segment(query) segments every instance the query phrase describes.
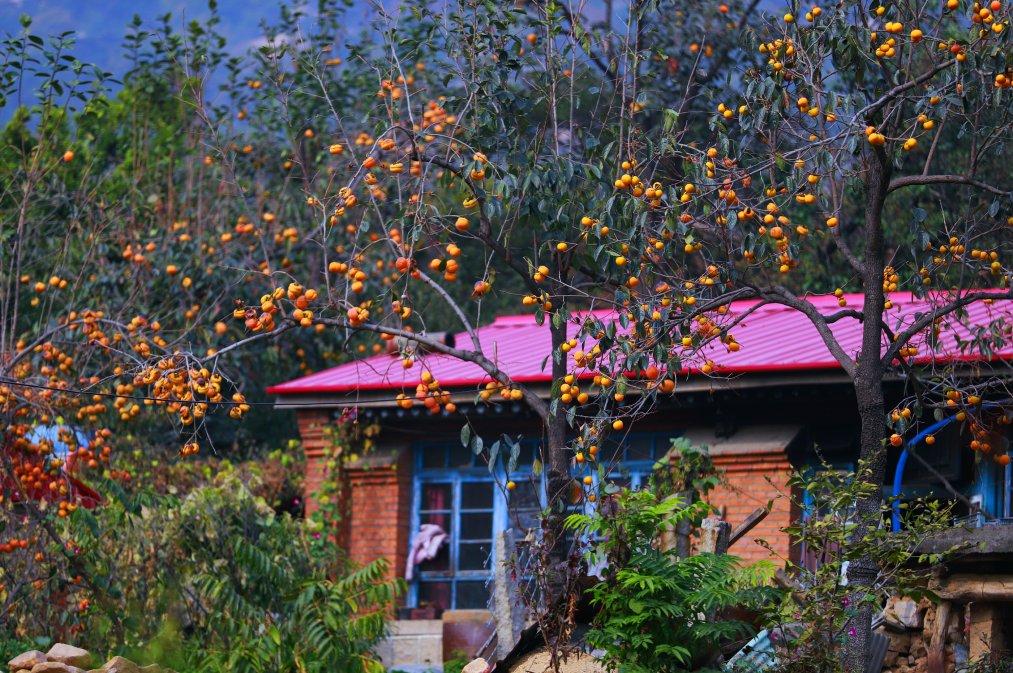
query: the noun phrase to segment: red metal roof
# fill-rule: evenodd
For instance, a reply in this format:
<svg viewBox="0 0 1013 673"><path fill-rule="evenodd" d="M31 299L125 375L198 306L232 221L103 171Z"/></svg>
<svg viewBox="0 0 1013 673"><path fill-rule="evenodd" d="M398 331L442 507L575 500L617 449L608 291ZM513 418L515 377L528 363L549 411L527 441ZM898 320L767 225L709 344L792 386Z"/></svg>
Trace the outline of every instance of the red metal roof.
<svg viewBox="0 0 1013 673"><path fill-rule="evenodd" d="M701 359L708 358L715 362L717 372L725 374L837 369L839 365L808 318L799 311L777 304L769 304L760 307L730 331L742 349L731 353L724 344L716 340L706 347ZM442 354L428 353L419 356L415 366L405 371L398 355L380 354L267 388L267 392L280 395L384 390L413 392L423 367L431 372L443 388L472 387L488 382L491 378L476 365ZM551 382L551 369L546 359L550 352L549 325L536 325L532 314L499 317L491 324L476 330L483 352L517 383ZM916 362L982 360L979 350L959 348L954 337L966 340L971 336L967 326L987 326L1001 317L1013 323L1013 300L997 300L993 303L975 302L966 308L967 316L958 323L950 318L950 328L942 332L942 348L934 353L920 348ZM888 324L895 332L943 301L916 297L909 293L891 293L892 308L887 312ZM862 337L861 324L855 318L844 318L832 324L831 329L845 351L853 356L859 351ZM840 310L837 296L811 296L807 300L826 316ZM755 299L731 303L727 318L738 315L756 304ZM1004 344L994 352L997 359L1013 359L1013 344ZM845 294L847 308L862 308L862 294ZM456 347L471 349L471 339L464 333L455 335ZM576 336L579 326L570 324L570 336ZM595 312L600 319L608 316L607 312Z"/></svg>

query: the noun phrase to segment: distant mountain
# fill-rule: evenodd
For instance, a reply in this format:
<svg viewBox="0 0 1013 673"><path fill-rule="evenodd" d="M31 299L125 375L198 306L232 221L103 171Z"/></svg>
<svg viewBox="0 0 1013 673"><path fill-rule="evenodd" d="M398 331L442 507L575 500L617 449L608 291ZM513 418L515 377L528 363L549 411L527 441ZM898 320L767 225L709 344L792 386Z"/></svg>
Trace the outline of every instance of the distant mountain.
<svg viewBox="0 0 1013 673"><path fill-rule="evenodd" d="M15 34L21 31L19 17L24 13L32 17L32 33L43 37L67 31L75 31L77 43L73 53L82 61L94 63L119 76L127 66L121 46L127 25L135 14L139 14L146 25L154 25L156 17L171 13L177 29L194 19L201 21L208 17L207 0L0 0L0 35ZM223 20L218 29L227 37L230 51L241 53L261 37L259 23L264 18L273 19L278 16L278 0L218 0L219 12Z"/></svg>

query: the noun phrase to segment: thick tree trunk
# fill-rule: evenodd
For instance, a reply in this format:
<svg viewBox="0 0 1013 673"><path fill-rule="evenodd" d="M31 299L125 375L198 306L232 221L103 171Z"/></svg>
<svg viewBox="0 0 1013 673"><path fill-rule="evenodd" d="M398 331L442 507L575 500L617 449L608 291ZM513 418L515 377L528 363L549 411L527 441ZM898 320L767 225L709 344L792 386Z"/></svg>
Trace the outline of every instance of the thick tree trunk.
<svg viewBox="0 0 1013 673"><path fill-rule="evenodd" d="M566 445L566 423L565 410L558 405L553 413L550 399L550 413L545 423L546 447L544 458L546 473L547 502L552 512L553 527L552 534L557 539L561 530L562 518L558 502L567 497L567 492L570 482L569 462ZM553 380L563 379L567 372L567 363L565 357L556 356L561 352L560 346L566 341L567 327L565 322L558 327L550 323L552 350L551 357Z"/></svg>
<svg viewBox="0 0 1013 673"><path fill-rule="evenodd" d="M890 174L889 159L878 147L869 152L865 178L866 204L864 225L866 246L863 263L864 305L863 339L854 382L860 421L860 458L866 471L864 475L874 487L869 497L860 499L856 504L854 537L859 540L880 525L882 501L882 487L886 470L885 427L885 404L882 384L884 369L881 361L882 317L884 303L883 270L885 266L882 215ZM848 624L848 638L845 650L845 666L849 673L873 673L865 671L871 638L871 620L875 605L866 600L877 578L877 566L872 558L861 558L850 563L847 574L851 595L851 605L857 606L857 613Z"/></svg>

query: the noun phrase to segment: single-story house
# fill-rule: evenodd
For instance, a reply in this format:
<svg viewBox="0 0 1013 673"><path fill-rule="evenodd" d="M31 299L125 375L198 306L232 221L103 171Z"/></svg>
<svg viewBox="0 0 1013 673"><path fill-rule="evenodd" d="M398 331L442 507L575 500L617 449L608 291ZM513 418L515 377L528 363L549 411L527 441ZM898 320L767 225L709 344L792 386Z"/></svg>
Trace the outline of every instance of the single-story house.
<svg viewBox="0 0 1013 673"><path fill-rule="evenodd" d="M532 466L543 434L539 420L521 401L478 402L476 394L490 379L478 366L438 353L420 354L414 367L405 369L397 352L376 355L269 388L279 407L295 409L307 462L306 501L311 508L322 478L322 458L328 427L348 406L381 427L375 450L346 466L346 512L342 538L354 562L388 557L395 572L404 577L413 540L424 524L435 524L448 535L437 556L413 569L407 606L435 605L448 610L486 607L495 560L493 545L497 531L520 524L541 505ZM692 372L679 378L674 396L662 397L651 415L631 425L599 459L615 466L609 478L638 488L678 436L708 446L716 464L724 471L728 483L709 497L733 526L773 499L772 513L731 551L749 561L770 557L770 551L753 540L764 538L776 555L796 558L802 553L780 529L800 514L783 495L786 474L793 468L819 467L825 462L838 469L852 469L857 461L859 426L854 388L805 315L779 305L764 305L734 329L741 350L730 352L718 342L713 358L719 367L712 376ZM936 493L946 498L942 477L995 517L1010 516L1010 473L990 460L977 461L956 422L938 431L934 444L918 446L917 460L901 460L902 448L891 449L887 494L896 478L903 495ZM516 381L547 398L553 383L545 361L551 350L548 326L538 326L531 315L502 316L477 331L482 350ZM522 452L513 493L501 488L485 464L460 442L465 419L482 436L493 440L503 434L521 438ZM419 361L452 395L457 411L434 414L419 405L406 409L397 404L397 394L413 395L422 370ZM922 362L946 360L975 377L991 364L954 346L951 352L918 354ZM925 300L907 293L893 293L890 317L899 321L927 308ZM832 329L848 353L858 352L862 328L854 318L833 322ZM987 321L986 312L1013 311L1013 301L970 305L970 321ZM888 406L904 397L909 382L898 376L886 384ZM838 309L838 296L809 297L809 301L827 315ZM861 307L861 294L843 295L848 307ZM749 309L754 302L744 300L729 307L733 314ZM1012 345L995 353L994 361L1013 358ZM471 347L467 335L451 335L459 348ZM995 362L997 376L1006 370Z"/></svg>

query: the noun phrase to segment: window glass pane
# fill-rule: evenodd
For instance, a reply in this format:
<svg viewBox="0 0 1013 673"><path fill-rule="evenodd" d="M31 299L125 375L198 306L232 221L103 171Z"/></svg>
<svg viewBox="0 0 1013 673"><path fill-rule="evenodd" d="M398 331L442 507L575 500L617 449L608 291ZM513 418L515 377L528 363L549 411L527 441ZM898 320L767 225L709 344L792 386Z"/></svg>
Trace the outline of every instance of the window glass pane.
<svg viewBox="0 0 1013 673"><path fill-rule="evenodd" d="M492 512L484 512L480 513L464 513L460 514L461 528L460 536L461 540L487 540L492 538Z"/></svg>
<svg viewBox="0 0 1013 673"><path fill-rule="evenodd" d="M450 446L449 453L449 467L471 467L473 463L473 453L469 447L463 446L458 442Z"/></svg>
<svg viewBox="0 0 1013 673"><path fill-rule="evenodd" d="M484 581L458 581L457 586L456 609L480 609L487 608L490 600L490 590Z"/></svg>
<svg viewBox="0 0 1013 673"><path fill-rule="evenodd" d="M452 518L450 512L423 512L420 516L420 524L434 524L440 526L449 535L453 534L452 527Z"/></svg>
<svg viewBox="0 0 1013 673"><path fill-rule="evenodd" d="M676 434L671 435L664 435L655 438L655 460L660 460L666 457L672 450L672 442L680 436Z"/></svg>
<svg viewBox="0 0 1013 673"><path fill-rule="evenodd" d="M493 506L493 502L495 486L493 482L489 481L485 482L463 482L461 485L461 505L462 509L491 509Z"/></svg>
<svg viewBox="0 0 1013 673"><path fill-rule="evenodd" d="M446 467L446 456L447 452L445 447L441 446L428 446L420 449L422 453L422 467L426 469L437 469Z"/></svg>
<svg viewBox="0 0 1013 673"><path fill-rule="evenodd" d="M541 527L541 510L529 509L525 509L519 511L511 512L509 521L511 527L515 527L525 532Z"/></svg>
<svg viewBox="0 0 1013 673"><path fill-rule="evenodd" d="M541 509L540 499L541 483L534 479L519 479L516 483L516 488L510 492L510 504L511 508L522 509Z"/></svg>
<svg viewBox="0 0 1013 673"><path fill-rule="evenodd" d="M518 481L516 489L510 493L509 518L509 525L514 526L526 531L539 526L542 507L540 503L541 482L531 479Z"/></svg>
<svg viewBox="0 0 1013 673"><path fill-rule="evenodd" d="M487 542L475 543L466 543L462 542L459 547L459 557L458 561L460 570L481 570L486 568L489 558L491 550L491 543Z"/></svg>
<svg viewBox="0 0 1013 673"><path fill-rule="evenodd" d="M433 559L420 563L417 567L420 572L444 572L449 571L451 566L450 561L450 547L449 543L444 543L438 550L436 555Z"/></svg>
<svg viewBox="0 0 1013 673"><path fill-rule="evenodd" d="M644 437L631 437L627 444L626 461L651 461L653 458L653 442L651 437Z"/></svg>
<svg viewBox="0 0 1013 673"><path fill-rule="evenodd" d="M423 484L421 490L421 504L420 509L424 511L433 510L450 510L452 507L452 497L451 484L447 483L432 483L428 484Z"/></svg>
<svg viewBox="0 0 1013 673"><path fill-rule="evenodd" d="M599 450L598 460L607 466L611 466L622 461L623 457L623 446L613 440L609 440Z"/></svg>
<svg viewBox="0 0 1013 673"><path fill-rule="evenodd" d="M522 449L520 455L520 465L532 465L535 459L542 460L540 449L540 443L535 441L526 441L522 443Z"/></svg>
<svg viewBox="0 0 1013 673"><path fill-rule="evenodd" d="M447 610L452 608L451 599L451 583L446 581L440 582L430 582L422 581L419 585L419 590L418 597L420 606L427 605L436 605Z"/></svg>

